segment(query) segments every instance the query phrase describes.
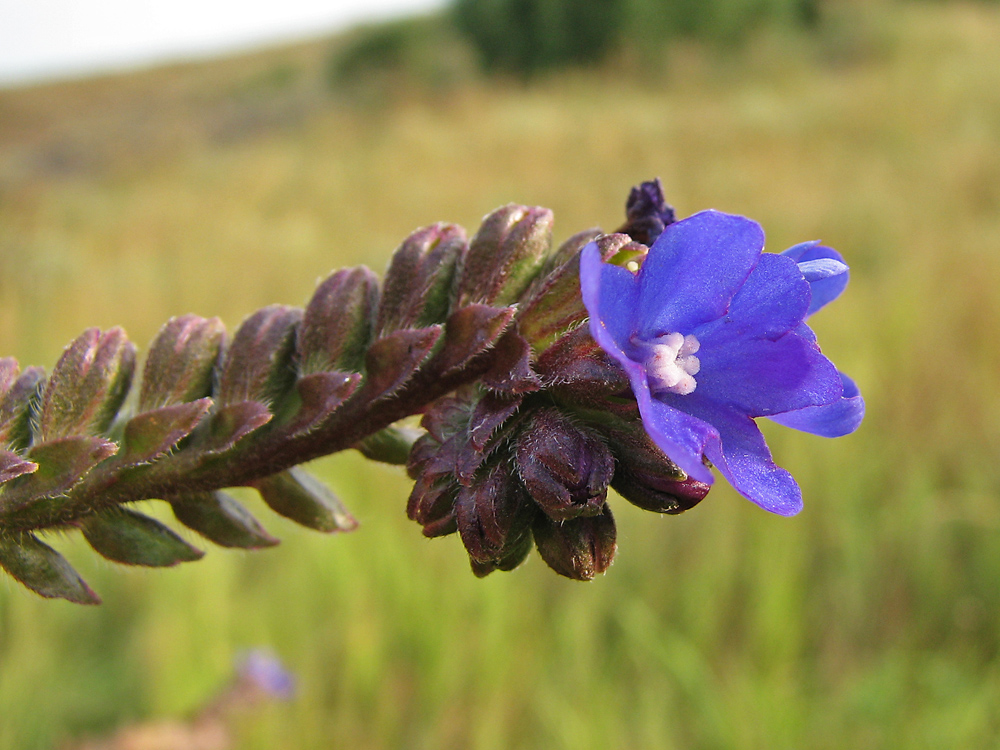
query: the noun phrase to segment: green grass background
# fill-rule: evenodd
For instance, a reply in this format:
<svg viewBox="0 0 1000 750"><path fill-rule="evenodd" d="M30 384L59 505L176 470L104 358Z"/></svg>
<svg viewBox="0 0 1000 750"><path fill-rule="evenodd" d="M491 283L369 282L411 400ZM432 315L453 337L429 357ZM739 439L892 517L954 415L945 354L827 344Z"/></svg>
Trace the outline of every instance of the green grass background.
<svg viewBox="0 0 1000 750"><path fill-rule="evenodd" d="M874 8L823 40L763 32L734 52L679 43L662 69L637 78L621 60L602 70L555 75L528 86L474 83L345 103L317 95L318 46L205 65L0 93L0 352L49 367L83 327L122 324L142 347L169 316L187 312L222 316L231 326L265 303L304 303L318 278L341 265L363 263L381 271L395 245L415 227L446 219L474 228L482 214L509 200L554 208L557 239L589 226L617 227L629 186L658 174L682 216L710 206L760 220L772 251L815 237L842 250L853 268L852 284L838 304L813 319L827 354L859 381L870 413L858 434L835 441L769 429L773 453L802 483L807 508L794 520L770 516L721 485L690 514L659 518L614 499L621 552L607 575L588 585L557 578L534 554L518 571L476 580L457 539L425 540L403 512L408 485L403 472L342 454L313 464L363 522L357 533L330 538L299 529L247 501L284 543L275 550L247 554L212 548L203 562L165 571L130 570L100 560L73 534L53 539L105 600L100 609L40 600L5 578L0 583L0 748L35 749L137 720L182 715L200 705L231 676L233 654L248 646L269 645L300 679L297 700L257 711L238 725L239 748L602 748L991 748L1000 736L1000 7L957 3Z"/></svg>

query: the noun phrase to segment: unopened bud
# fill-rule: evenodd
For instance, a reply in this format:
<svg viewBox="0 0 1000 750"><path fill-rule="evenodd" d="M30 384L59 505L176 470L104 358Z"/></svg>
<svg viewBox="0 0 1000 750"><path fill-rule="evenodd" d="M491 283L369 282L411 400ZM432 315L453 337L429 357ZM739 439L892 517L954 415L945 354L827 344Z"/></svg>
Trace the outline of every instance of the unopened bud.
<svg viewBox="0 0 1000 750"><path fill-rule="evenodd" d="M450 304L456 270L467 248L464 231L458 225L438 224L414 232L394 253L384 277L376 327L380 334L407 327L422 327L445 321Z"/></svg>
<svg viewBox="0 0 1000 750"><path fill-rule="evenodd" d="M638 242L647 245L652 245L666 227L676 221L675 213L672 207L666 203L660 178L645 182L632 188L626 204L627 222L616 231L629 235Z"/></svg>
<svg viewBox="0 0 1000 750"><path fill-rule="evenodd" d="M194 315L184 315L170 320L160 330L150 347L144 368L138 406L140 413L164 406L196 400L211 395L214 376L226 336L225 327L218 318L205 319Z"/></svg>
<svg viewBox="0 0 1000 750"><path fill-rule="evenodd" d="M38 423L38 441L46 441L83 434L100 435L110 426L130 387L135 363L135 348L127 339L122 328L113 328L105 333L91 327L67 347L54 369L43 396Z"/></svg>
<svg viewBox="0 0 1000 750"><path fill-rule="evenodd" d="M577 580L592 580L597 574L605 572L613 560L616 550L616 528L610 509L605 505L600 516L583 516L562 522L554 521L544 514L538 514L533 525L534 539L540 556L556 573Z"/></svg>
<svg viewBox="0 0 1000 750"><path fill-rule="evenodd" d="M564 520L583 515L597 515L604 509L608 486L614 472L614 460L610 451L596 435L576 425L556 409L548 408L533 413L529 424L518 437L515 453L519 473L530 495L549 517L556 520Z"/></svg>
<svg viewBox="0 0 1000 750"><path fill-rule="evenodd" d="M379 296L378 280L373 272L364 266L337 271L319 285L305 310L297 343L299 367L303 374L333 370L360 372L363 368L364 356L373 334Z"/></svg>
<svg viewBox="0 0 1000 750"><path fill-rule="evenodd" d="M692 479L677 467L649 437L637 415L630 420L608 414L600 427L618 461L612 487L627 500L639 507L654 512L676 514L692 508L706 496L710 489L710 485Z"/></svg>
<svg viewBox="0 0 1000 750"><path fill-rule="evenodd" d="M522 535L528 532L534 512L533 507L523 487L514 474L509 462L501 461L471 486L461 488L456 501L458 529L471 559L480 562L497 562L507 557L512 547L517 545Z"/></svg>
<svg viewBox="0 0 1000 750"><path fill-rule="evenodd" d="M532 208L511 204L498 209L484 218L482 225L470 242L459 284L458 307L477 302L503 306L515 302L535 277L543 265L551 243L552 212L544 208Z"/></svg>

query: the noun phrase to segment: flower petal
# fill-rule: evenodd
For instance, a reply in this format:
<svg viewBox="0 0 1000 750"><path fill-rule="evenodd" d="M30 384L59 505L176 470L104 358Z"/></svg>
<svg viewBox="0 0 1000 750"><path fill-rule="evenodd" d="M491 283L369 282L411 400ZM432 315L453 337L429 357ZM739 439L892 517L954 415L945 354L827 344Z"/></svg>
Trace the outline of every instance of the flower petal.
<svg viewBox="0 0 1000 750"><path fill-rule="evenodd" d="M770 415L830 403L838 399L842 391L842 384L835 367L812 343L792 332L777 340L744 338L731 341L722 346L714 346L705 341L698 353L701 365L695 393L701 398L732 405L751 417ZM686 397L667 394L673 399L681 400Z"/></svg>
<svg viewBox="0 0 1000 750"><path fill-rule="evenodd" d="M841 254L832 248L819 244L819 240L798 244L784 251L782 255L791 258L799 263L800 267L813 261L822 260L832 260L841 264L844 268L839 273L825 276L821 278L809 278L811 270L807 267L803 272L810 284L812 291L812 299L807 315L811 315L834 300L843 292L849 282L849 270L845 263Z"/></svg>
<svg viewBox="0 0 1000 750"><path fill-rule="evenodd" d="M710 442L706 447L706 455L739 493L764 509L779 515L788 516L797 514L802 508L801 491L791 474L774 464L764 438L755 422L735 409L699 399L690 410L719 431L720 440Z"/></svg>
<svg viewBox="0 0 1000 750"><path fill-rule="evenodd" d="M750 274L761 255L764 242L763 230L757 223L744 217L710 210L701 212L667 227L653 245L639 272L640 292L638 311L638 336L646 341L668 332L688 333L696 327L725 315L733 297Z"/></svg>
<svg viewBox="0 0 1000 750"><path fill-rule="evenodd" d="M720 435L713 426L691 415L674 408L660 400L650 396L648 388L638 388L633 381L633 390L636 394L644 428L653 441L674 463L690 477L706 484L713 484L714 478L710 470L703 462L702 458L708 445L718 441Z"/></svg>
<svg viewBox="0 0 1000 750"><path fill-rule="evenodd" d="M771 419L781 425L809 433L825 437L839 437L852 433L861 425L865 412L865 403L856 384L845 374L839 372L843 385L843 394L841 398L826 405L809 407L781 414L771 415Z"/></svg>
<svg viewBox="0 0 1000 750"><path fill-rule="evenodd" d="M581 292L584 304L590 316L591 333L600 345L609 353L614 354L609 347L609 343L624 357L623 349L634 332L639 298L639 284L635 275L623 267L602 262L600 252L596 244L592 242L583 248L580 259Z"/></svg>
<svg viewBox="0 0 1000 750"><path fill-rule="evenodd" d="M746 337L777 339L800 325L810 306L810 286L805 281L798 265L792 259L770 253L762 255L743 286L734 296L726 315L694 331L703 347L722 345L729 341Z"/></svg>

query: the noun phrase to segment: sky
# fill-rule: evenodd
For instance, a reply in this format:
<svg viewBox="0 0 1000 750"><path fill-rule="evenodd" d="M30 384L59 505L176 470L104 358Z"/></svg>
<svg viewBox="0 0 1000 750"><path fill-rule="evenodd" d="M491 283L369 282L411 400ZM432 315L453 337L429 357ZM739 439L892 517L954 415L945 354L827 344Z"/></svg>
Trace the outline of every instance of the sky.
<svg viewBox="0 0 1000 750"><path fill-rule="evenodd" d="M444 0L0 0L0 85L62 78L206 56L262 45L319 35L361 22L411 14L443 7Z"/></svg>

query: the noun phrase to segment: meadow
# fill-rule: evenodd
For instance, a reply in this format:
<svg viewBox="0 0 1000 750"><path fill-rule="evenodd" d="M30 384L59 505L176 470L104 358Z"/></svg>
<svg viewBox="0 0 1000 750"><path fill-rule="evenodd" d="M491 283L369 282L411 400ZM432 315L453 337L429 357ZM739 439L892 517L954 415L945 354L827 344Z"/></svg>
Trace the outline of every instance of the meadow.
<svg viewBox="0 0 1000 750"><path fill-rule="evenodd" d="M475 579L457 537L427 541L403 513L409 485L403 472L344 453L312 464L362 522L357 532L330 538L301 529L248 502L283 545L249 555L212 547L203 561L163 571L127 569L102 561L73 533L51 539L105 600L99 609L43 600L0 578L0 748L35 750L134 721L191 712L229 678L234 654L252 645L272 647L298 677L298 697L249 715L237 728L240 748L461 749L893 749L994 747L1000 734L1000 50L1000 5L920 4L897 8L875 3L842 38L763 32L732 51L679 42L658 70L637 77L621 59L599 70L553 74L528 84L471 82L350 102L317 94L323 49L316 45L255 57L0 93L0 354L51 367L65 344L87 326L123 325L141 348L172 314L220 315L231 327L266 303L302 304L331 268L363 263L380 272L397 243L418 226L449 220L473 230L483 214L509 201L553 208L558 240L588 226L617 227L629 186L657 175L681 216L710 207L752 216L766 228L770 251L816 237L843 252L853 270L846 295L812 321L827 354L858 381L868 401L868 418L857 434L834 441L768 428L772 451L803 485L806 509L794 519L769 516L720 483L702 504L682 516L657 518L612 499L619 528L619 557L606 575L586 585L557 577L534 555L517 571Z"/></svg>

